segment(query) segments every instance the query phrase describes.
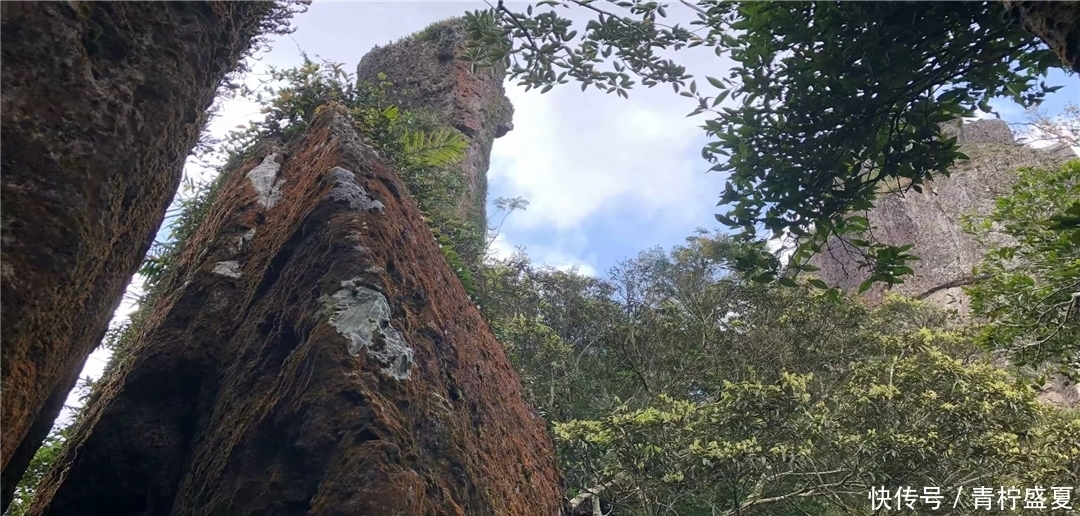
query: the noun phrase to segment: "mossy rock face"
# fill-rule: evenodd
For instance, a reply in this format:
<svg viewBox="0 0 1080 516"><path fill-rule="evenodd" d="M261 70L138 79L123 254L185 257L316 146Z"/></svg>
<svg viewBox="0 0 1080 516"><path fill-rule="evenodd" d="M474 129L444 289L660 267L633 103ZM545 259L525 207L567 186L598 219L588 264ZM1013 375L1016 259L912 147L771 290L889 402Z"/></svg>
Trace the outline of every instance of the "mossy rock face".
<svg viewBox="0 0 1080 516"><path fill-rule="evenodd" d="M555 448L544 422L527 404L519 377L478 309L454 276L414 202L401 194L405 187L396 169L360 136L344 110L326 109L295 139L281 145L265 145L234 170L227 172L202 224L185 244L162 296L151 305L122 365L104 380L101 402L88 406L60 460L72 464L63 478L47 478L38 491L53 493L40 515L104 513L263 515L267 514L464 516L557 514L563 501ZM281 195L273 206L262 202L253 169L276 162L270 181Z"/></svg>
<svg viewBox="0 0 1080 516"><path fill-rule="evenodd" d="M197 141L219 84L264 28L264 22L273 5L267 2L208 3L106 2L3 2L0 50L2 63L2 195L2 323L3 404L2 477L4 506L62 406L88 354L99 342L130 278L142 260L180 182L184 162Z"/></svg>
<svg viewBox="0 0 1080 516"><path fill-rule="evenodd" d="M454 210L458 218L480 229L481 239L486 223L487 173L493 141L512 129L513 106L505 94L502 72L491 68L473 71L468 63L459 59L466 42L463 20L455 18L438 22L419 32L387 46L377 47L363 57L357 68L358 81L377 82L381 72L392 85L388 90L389 101L407 110L426 112L436 123L460 131L469 141L464 158L455 171L465 183L465 191ZM464 257L470 261L479 257Z"/></svg>

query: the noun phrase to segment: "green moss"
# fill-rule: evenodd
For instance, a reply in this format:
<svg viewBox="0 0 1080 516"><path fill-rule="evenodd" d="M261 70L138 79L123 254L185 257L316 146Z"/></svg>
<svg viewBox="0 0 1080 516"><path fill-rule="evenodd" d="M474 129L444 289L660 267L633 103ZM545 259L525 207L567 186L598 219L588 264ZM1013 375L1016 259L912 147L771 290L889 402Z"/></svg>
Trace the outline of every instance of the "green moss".
<svg viewBox="0 0 1080 516"><path fill-rule="evenodd" d="M453 18L447 18L433 23L417 32L401 38L398 42L419 41L429 41L434 42L443 40L449 35L453 35L454 31L453 26L459 19L455 17Z"/></svg>

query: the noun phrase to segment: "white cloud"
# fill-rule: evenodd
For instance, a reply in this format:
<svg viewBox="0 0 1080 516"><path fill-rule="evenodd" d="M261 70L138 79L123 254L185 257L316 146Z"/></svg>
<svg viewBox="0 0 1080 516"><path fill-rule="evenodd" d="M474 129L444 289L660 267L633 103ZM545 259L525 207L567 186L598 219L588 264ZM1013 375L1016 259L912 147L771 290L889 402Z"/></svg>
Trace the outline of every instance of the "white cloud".
<svg viewBox="0 0 1080 516"><path fill-rule="evenodd" d="M563 87L544 95L514 87L507 92L515 106L515 129L495 143L490 180L505 182L505 189L531 201L528 210L511 218L511 225L521 228L547 227L559 231L576 227L586 220L615 205L633 205L636 210L669 219L684 220L697 214L695 200L706 202L716 194L709 177L704 176L704 161L695 156L700 147L701 119L684 116L695 106L680 97L675 97L668 91L634 91L630 101L593 90L583 93L579 89Z"/></svg>
<svg viewBox="0 0 1080 516"><path fill-rule="evenodd" d="M698 105L693 100L675 95L668 86L632 89L628 100L590 88L585 92L568 83L545 94L509 85L507 93L515 107L514 130L495 142L489 174L493 195L522 196L530 202L527 210L508 217L502 232L510 244L526 244L534 261L555 266L568 263L582 265L581 272L592 271L622 257L611 253L634 253L661 240L679 241L696 228L713 224L714 205L724 177L706 173L710 165L699 156L705 140L701 125L706 118L685 116ZM713 71L707 75L722 75L727 66L710 53L706 56L683 52L677 57L691 69Z"/></svg>
<svg viewBox="0 0 1080 516"><path fill-rule="evenodd" d="M574 270L578 273L586 276L597 277L598 273L595 267L588 263L582 262L575 257L566 255L556 252L549 252L542 250L534 255L542 258L541 263L562 271L569 271Z"/></svg>
<svg viewBox="0 0 1080 516"><path fill-rule="evenodd" d="M503 260L511 258L517 251L517 247L511 244L507 239L505 234L499 234L490 243L488 251L488 255L497 260Z"/></svg>
<svg viewBox="0 0 1080 516"><path fill-rule="evenodd" d="M509 259L522 249L534 264L542 266L549 266L559 270L568 271L574 269L581 274L595 277L599 274L594 263L595 259L584 260L578 257L581 253L567 251L567 248L577 248L581 246L571 246L561 243L554 246L540 245L521 246L510 243L505 234L499 234L491 243L488 255L495 259Z"/></svg>

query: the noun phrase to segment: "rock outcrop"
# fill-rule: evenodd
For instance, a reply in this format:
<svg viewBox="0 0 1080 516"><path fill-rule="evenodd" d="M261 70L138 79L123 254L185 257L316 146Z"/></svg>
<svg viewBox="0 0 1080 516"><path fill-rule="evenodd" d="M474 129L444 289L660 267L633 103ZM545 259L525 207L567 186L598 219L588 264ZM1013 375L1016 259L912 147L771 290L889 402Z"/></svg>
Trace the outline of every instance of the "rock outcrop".
<svg viewBox="0 0 1080 516"><path fill-rule="evenodd" d="M1080 2L1074 0L1053 2L1024 0L1003 0L1013 17L1018 20L1023 28L1041 39L1061 58L1062 62L1075 72L1080 74Z"/></svg>
<svg viewBox="0 0 1080 516"><path fill-rule="evenodd" d="M391 45L376 48L363 57L357 68L357 80L374 83L379 81L379 74L383 73L392 85L386 93L393 102L405 109L426 111L440 121L461 132L469 141L463 161L455 170L465 181L467 194L460 199L457 209L460 220L472 222L482 233L486 226L487 173L493 141L512 129L513 107L505 95L503 84L504 73L497 67L472 70L469 63L459 59L467 41L463 19L452 19L434 24L420 32Z"/></svg>
<svg viewBox="0 0 1080 516"><path fill-rule="evenodd" d="M967 213L988 214L993 210L996 199L1009 193L1016 180L1016 170L1023 167L1059 167L1076 155L1067 146L1039 149L1017 144L1008 125L1002 120L981 120L949 128L970 160L957 163L948 178L937 178L925 185L923 193L886 194L879 197L874 208L867 214L876 240L893 245L915 244L912 252L921 259L913 263L914 274L892 290L957 312L964 317L969 313L969 302L962 288L972 282L972 270L987 250L960 229L960 216ZM854 251L834 241L811 262L822 270L814 273L827 283L848 290L856 289L869 275L858 268ZM1070 405L1080 401L1080 393L1074 386L1052 396L1054 400L1063 399ZM872 303L881 300L887 290L876 284L864 296Z"/></svg>
<svg viewBox="0 0 1080 516"><path fill-rule="evenodd" d="M327 515L557 515L561 507L561 482L553 446L542 419L526 403L517 373L454 274L400 179L358 135L342 110L327 106L295 142L265 142L244 165L228 174L204 222L183 250L177 268L115 372L107 377L102 399L89 407L60 460L70 465L53 471L41 484L31 514L64 515L116 514Z"/></svg>
<svg viewBox="0 0 1080 516"><path fill-rule="evenodd" d="M275 6L267 2L119 2L4 2L0 5L2 66L0 200L2 207L0 270L2 285L2 437L1 441L3 508L34 454L51 427L90 352L100 341L125 287L144 255L178 186L185 159L197 141L219 84L243 55Z"/></svg>
<svg viewBox="0 0 1080 516"><path fill-rule="evenodd" d="M987 214L992 211L996 199L1008 193L1016 179L1015 170L1024 167L1059 167L1075 155L1067 148L1038 149L1017 144L1007 124L999 120L980 120L952 129L969 160L955 165L948 178L937 178L925 185L923 193L885 194L880 196L867 216L877 240L891 245L916 244L912 251L921 259L913 263L914 274L892 290L910 296L923 298L934 304L966 314L969 304L961 288L970 281L971 270L979 261L986 250L960 229L960 216L969 213ZM827 283L845 289L856 289L868 276L865 270L857 269L854 252L833 241L812 263L822 270L815 273ZM880 300L886 291L879 284L865 294L872 303Z"/></svg>

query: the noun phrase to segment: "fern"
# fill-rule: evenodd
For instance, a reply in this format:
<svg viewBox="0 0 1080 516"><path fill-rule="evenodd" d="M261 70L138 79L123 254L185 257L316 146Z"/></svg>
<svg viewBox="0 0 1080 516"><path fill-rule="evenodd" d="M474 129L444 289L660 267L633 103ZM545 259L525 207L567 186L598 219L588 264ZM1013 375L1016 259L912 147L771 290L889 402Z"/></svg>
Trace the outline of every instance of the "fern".
<svg viewBox="0 0 1080 516"><path fill-rule="evenodd" d="M445 128L440 128L431 133L418 130L404 130L400 139L403 145L403 157L410 166L437 168L454 164L460 161L464 157L467 142L463 135L456 131Z"/></svg>

